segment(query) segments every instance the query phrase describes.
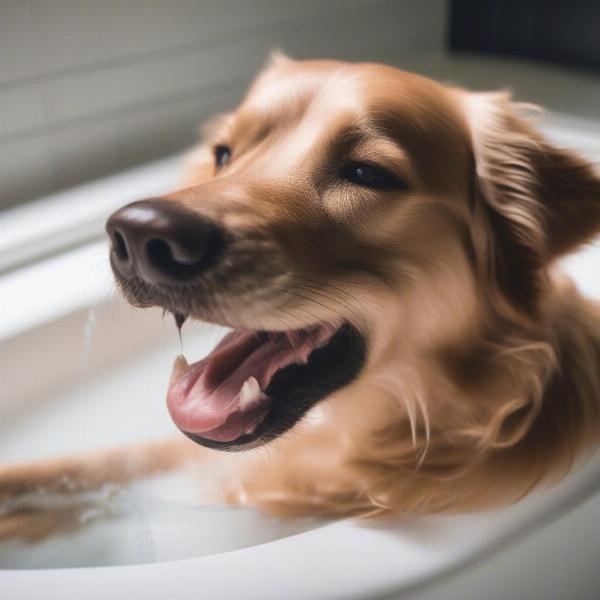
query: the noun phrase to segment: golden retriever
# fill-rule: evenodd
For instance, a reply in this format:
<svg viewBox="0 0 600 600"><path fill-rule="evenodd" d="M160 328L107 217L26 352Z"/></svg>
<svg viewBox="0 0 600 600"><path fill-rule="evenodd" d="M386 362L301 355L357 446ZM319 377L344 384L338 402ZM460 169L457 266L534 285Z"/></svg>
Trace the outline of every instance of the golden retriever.
<svg viewBox="0 0 600 600"><path fill-rule="evenodd" d="M554 262L600 233L600 178L586 161L549 143L522 116L530 107L513 103L508 93L472 93L387 66L326 61L295 61L276 54L253 84L239 108L208 125L203 144L189 156L184 188L165 197L136 202L116 212L108 221L112 264L118 284L130 302L141 307L158 305L173 313L180 326L187 317L234 328L208 357L189 365L181 356L176 360L167 402L182 439L35 464L7 467L1 472L0 495L17 507L0 522L3 535L36 535L49 529L52 519L21 510L15 498L37 488L63 494L155 473L198 455L203 460L217 460L219 450L247 450L225 460L218 487L225 501L255 505L278 514L373 515L413 512L462 511L515 501L541 482L553 482L595 447L600 435L600 307L582 297ZM269 443L269 453L252 450Z"/></svg>

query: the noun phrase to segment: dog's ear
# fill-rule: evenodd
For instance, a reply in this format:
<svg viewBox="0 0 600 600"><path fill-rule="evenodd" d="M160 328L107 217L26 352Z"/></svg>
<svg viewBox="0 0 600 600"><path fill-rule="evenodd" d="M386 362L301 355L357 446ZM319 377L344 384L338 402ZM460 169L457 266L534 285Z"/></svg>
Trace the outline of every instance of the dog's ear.
<svg viewBox="0 0 600 600"><path fill-rule="evenodd" d="M273 67L283 66L294 62L294 60L281 50L277 48L273 48L270 52L264 68L267 69Z"/></svg>
<svg viewBox="0 0 600 600"><path fill-rule="evenodd" d="M475 252L484 259L488 273L513 306L528 311L534 311L545 266L556 257L573 250L600 232L600 178L589 163L572 152L555 147L521 117L521 113L532 106L514 104L507 93L469 94L466 113L471 132L475 172L473 211L478 215L480 225L474 233Z"/></svg>

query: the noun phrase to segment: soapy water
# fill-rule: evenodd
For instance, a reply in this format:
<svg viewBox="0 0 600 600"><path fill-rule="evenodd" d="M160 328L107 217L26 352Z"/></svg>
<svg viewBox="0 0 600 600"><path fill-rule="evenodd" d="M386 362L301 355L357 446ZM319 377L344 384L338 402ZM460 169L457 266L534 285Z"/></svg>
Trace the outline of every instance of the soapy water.
<svg viewBox="0 0 600 600"><path fill-rule="evenodd" d="M32 510L73 509L76 518L68 526L39 541L12 540L0 543L0 568L57 568L140 564L197 557L243 548L289 536L315 528L322 523L315 519L290 520L282 521L252 510L218 505L202 504L194 498L189 480L180 474L170 474L128 486L107 484L96 490L74 495L63 495L40 492L21 497L18 502L10 506L4 505L4 511L11 511L25 508Z"/></svg>

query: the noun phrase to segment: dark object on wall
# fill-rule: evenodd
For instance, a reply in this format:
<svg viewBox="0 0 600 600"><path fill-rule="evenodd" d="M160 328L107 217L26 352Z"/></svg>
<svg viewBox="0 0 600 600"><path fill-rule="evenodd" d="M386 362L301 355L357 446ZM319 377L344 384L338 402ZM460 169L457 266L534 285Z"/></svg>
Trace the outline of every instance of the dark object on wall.
<svg viewBox="0 0 600 600"><path fill-rule="evenodd" d="M451 0L449 27L449 46L451 51L464 51L490 54L507 55L596 69L600 69L600 1L594 0Z"/></svg>

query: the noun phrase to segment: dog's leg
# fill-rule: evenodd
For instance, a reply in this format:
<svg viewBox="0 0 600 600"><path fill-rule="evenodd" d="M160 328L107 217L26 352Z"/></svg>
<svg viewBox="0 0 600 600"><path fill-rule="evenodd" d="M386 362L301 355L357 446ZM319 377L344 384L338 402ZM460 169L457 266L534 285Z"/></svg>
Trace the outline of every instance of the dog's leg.
<svg viewBox="0 0 600 600"><path fill-rule="evenodd" d="M9 515L0 518L0 542L12 539L18 539L30 542L42 539L52 532L74 529L81 525L81 518L82 510L69 507L60 509L46 510L21 510Z"/></svg>
<svg viewBox="0 0 600 600"><path fill-rule="evenodd" d="M62 494L69 494L96 489L106 483L124 483L138 478L150 476L170 469L198 453L198 446L186 438L173 439L147 442L84 453L78 455L19 464L0 466L0 502L5 502L17 496L29 493L44 492Z"/></svg>
<svg viewBox="0 0 600 600"><path fill-rule="evenodd" d="M182 438L141 443L67 457L28 463L0 466L0 539L11 537L30 539L39 538L54 530L79 523L81 513L91 506L84 494L110 484L119 485L168 471L187 461L195 458L199 453L200 448L188 439Z"/></svg>

